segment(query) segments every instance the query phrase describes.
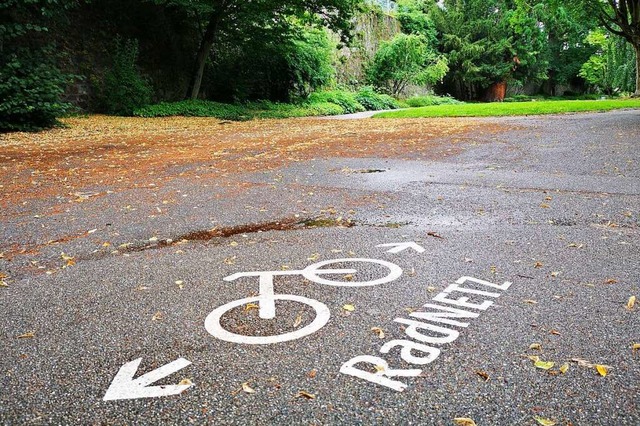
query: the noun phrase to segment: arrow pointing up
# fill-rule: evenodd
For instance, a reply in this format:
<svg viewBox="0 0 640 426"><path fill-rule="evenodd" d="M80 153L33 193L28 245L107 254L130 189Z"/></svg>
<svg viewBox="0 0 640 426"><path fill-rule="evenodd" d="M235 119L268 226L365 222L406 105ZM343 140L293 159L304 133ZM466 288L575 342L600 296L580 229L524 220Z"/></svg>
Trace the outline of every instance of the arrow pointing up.
<svg viewBox="0 0 640 426"><path fill-rule="evenodd" d="M414 242L405 242L401 243L396 243L380 244L375 247L393 247L389 250L386 251L389 253L395 253L393 254L399 253L404 250L410 248L414 250L419 253L425 252L425 249L416 243Z"/></svg>
<svg viewBox="0 0 640 426"><path fill-rule="evenodd" d="M188 360L181 358L145 374L139 377L134 380L133 378L136 373L141 362L142 357L123 365L114 378L103 399L104 401L124 399L133 399L159 397L179 394L194 384L157 386L147 386L182 369L191 364Z"/></svg>

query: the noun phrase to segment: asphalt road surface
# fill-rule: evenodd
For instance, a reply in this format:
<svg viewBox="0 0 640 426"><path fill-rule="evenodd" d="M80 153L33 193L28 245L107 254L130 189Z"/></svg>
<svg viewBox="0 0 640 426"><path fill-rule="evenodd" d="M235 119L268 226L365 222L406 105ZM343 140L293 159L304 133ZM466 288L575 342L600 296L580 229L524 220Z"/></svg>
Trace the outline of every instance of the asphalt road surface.
<svg viewBox="0 0 640 426"><path fill-rule="evenodd" d="M322 154L269 169L235 173L233 194L207 178L179 179L112 192L108 182L79 194L71 201L45 197L4 209L0 239L0 319L0 424L286 424L307 425L346 424L485 425L640 425L640 301L634 304L632 296L640 297L640 111L475 120L461 138L438 138L439 154L426 158L388 156L393 140L363 156ZM7 187L16 161L3 157L3 188ZM475 126L499 126L499 132L474 132ZM386 125L381 120L366 119L371 127ZM167 171L178 176L189 168Z"/></svg>

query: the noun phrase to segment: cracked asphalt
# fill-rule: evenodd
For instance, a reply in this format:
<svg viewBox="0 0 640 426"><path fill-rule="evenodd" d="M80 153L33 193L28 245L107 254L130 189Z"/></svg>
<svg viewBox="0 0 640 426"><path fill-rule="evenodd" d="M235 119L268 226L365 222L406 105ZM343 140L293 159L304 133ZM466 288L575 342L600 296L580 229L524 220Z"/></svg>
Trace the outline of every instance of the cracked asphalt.
<svg viewBox="0 0 640 426"><path fill-rule="evenodd" d="M640 425L640 348L640 304L631 301L640 295L640 111L632 111L518 118L411 121L362 120L357 124L317 120L286 120L257 124L292 139L295 128L328 126L347 141L332 147L329 135L316 140L306 135L289 148L296 161L285 161L273 145L250 145L262 137L250 131L251 122L217 127L249 145L243 151L206 145L218 137L215 130L197 137L198 149L215 154L178 162L160 159L147 168L131 160L128 175L138 183L124 187L106 177L70 190L62 188L67 180L51 180L49 193L33 182L61 165L36 170L25 166L30 154L5 153L0 156L2 200L0 254L0 424L225 424L358 424L455 425L455 418L470 418L478 425L537 425L546 420L561 425ZM122 365L141 358L137 378L183 357L191 363L148 384L162 393L179 384L186 389L175 395L103 400ZM345 285L323 285L297 273L312 264L333 259L376 259L393 263L403 270L397 279L371 286L354 285L387 276L389 269L379 264L346 260L323 267L357 271L320 275ZM265 344L232 343L210 333L204 322L216 308L244 298L254 298L223 314L220 326L236 336L263 336ZM275 318L261 318L259 295L265 289L256 275L225 281L233 273L271 271L274 295L289 295L275 301ZM273 344L269 337L304 329L321 315L318 306L327 308L328 321L308 335ZM77 176L95 162L95 149L77 153L69 167ZM426 317L427 304L465 311L467 317ZM443 122L457 130L421 140L420 134ZM410 248L394 253L381 244L416 242L424 252ZM105 139L106 151L120 149L118 135ZM456 281L468 290L463 293L449 290ZM244 167L262 159L269 159L268 166ZM399 382L401 391L380 383ZM225 167L223 175L204 172ZM252 162L241 162L248 150ZM365 361L345 368L353 359Z"/></svg>

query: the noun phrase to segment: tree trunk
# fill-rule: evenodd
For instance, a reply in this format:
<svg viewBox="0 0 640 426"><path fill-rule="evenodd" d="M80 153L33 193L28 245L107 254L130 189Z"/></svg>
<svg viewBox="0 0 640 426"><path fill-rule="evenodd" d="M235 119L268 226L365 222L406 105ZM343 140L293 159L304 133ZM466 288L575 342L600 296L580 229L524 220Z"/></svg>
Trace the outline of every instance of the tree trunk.
<svg viewBox="0 0 640 426"><path fill-rule="evenodd" d="M216 41L220 17L220 13L214 13L211 17L207 26L196 56L193 70L185 98L188 98L193 100L197 99L199 95L206 62Z"/></svg>
<svg viewBox="0 0 640 426"><path fill-rule="evenodd" d="M634 44L634 47L636 55L636 88L633 97L640 97L640 44Z"/></svg>
<svg viewBox="0 0 640 426"><path fill-rule="evenodd" d="M506 92L507 84L506 80L501 81L493 83L487 90L485 96L485 101L490 102L502 102L506 96Z"/></svg>

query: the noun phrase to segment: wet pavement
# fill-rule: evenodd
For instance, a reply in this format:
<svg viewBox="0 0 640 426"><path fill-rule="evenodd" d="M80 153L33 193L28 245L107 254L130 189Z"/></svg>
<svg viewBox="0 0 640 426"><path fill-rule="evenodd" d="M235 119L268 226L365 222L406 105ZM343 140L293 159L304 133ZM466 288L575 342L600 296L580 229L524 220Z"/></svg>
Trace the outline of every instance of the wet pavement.
<svg viewBox="0 0 640 426"><path fill-rule="evenodd" d="M640 155L638 149L640 111L539 117L465 120L465 128L429 139L434 148L426 156L421 149L399 148L387 120L365 119L371 143L378 131L384 140L355 155L319 144L311 154L284 162L268 148L255 148L254 157L271 157L270 167L241 168L221 176L208 176L202 169L221 167L215 156L168 165L159 160L137 177L137 184L120 187L111 180L93 181L71 192L36 196L3 205L0 270L5 275L0 292L0 424L400 424L453 425L470 418L478 424L640 425L640 307L631 296L640 296ZM11 173L34 174L4 156L2 189L12 188ZM284 120L281 128L300 126L300 121ZM152 171L168 178L145 181ZM322 129L322 119L308 122Z"/></svg>

